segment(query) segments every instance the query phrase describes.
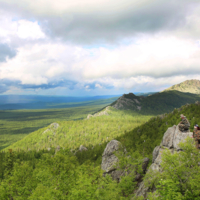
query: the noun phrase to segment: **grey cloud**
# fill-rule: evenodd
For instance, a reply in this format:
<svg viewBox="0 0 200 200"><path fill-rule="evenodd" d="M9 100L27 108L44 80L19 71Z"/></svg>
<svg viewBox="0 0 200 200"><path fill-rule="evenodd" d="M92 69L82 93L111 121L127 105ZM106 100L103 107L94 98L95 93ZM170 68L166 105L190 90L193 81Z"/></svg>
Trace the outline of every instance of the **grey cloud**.
<svg viewBox="0 0 200 200"><path fill-rule="evenodd" d="M86 87L86 86L90 86L89 87L88 89L97 89L95 85L98 83L102 86L107 89L111 89L115 88L111 85L109 85L102 83L100 83L96 81L91 83L87 83L81 84L81 87L78 82L64 79L60 80L58 79L50 80L48 84L35 85L31 84L22 84L21 81L18 80L2 79L0 81L0 93L3 93L10 89L11 86L14 86L21 89L37 89L39 88L44 90L49 89L61 87L67 88L71 90L82 89ZM78 86L79 84L79 87L76 86Z"/></svg>
<svg viewBox="0 0 200 200"><path fill-rule="evenodd" d="M2 79L0 81L0 91L4 92L10 88L12 86L14 86L23 89L35 89L39 88L43 89L47 89L61 87L65 87L71 90L75 89L77 82L68 80L63 80L65 79L60 80L58 79L50 80L48 84L35 85L33 84L22 84L21 81L18 80ZM1 88L2 86L2 90Z"/></svg>
<svg viewBox="0 0 200 200"><path fill-rule="evenodd" d="M24 2L19 0L18 3L8 4L0 1L0 5L6 9L16 13L18 9L18 14L27 18L31 18L39 21L42 28L45 33L54 39L57 38L62 39L68 42L86 44L101 43L108 42L113 43L124 38L143 33L152 33L169 30L174 30L185 25L187 16L191 11L192 7L200 5L199 3L195 4L196 0L171 0L164 0L142 1L145 3L136 5L136 1L130 0L124 0L124 5L129 5L125 7L122 4L121 9L115 9L116 5L122 2L116 0L111 3L109 2L101 7L87 10L86 6L81 10L77 6L77 10L67 10L63 13L58 15L57 12L47 13L37 13L32 10L26 6L23 11L23 6L19 6Z"/></svg>
<svg viewBox="0 0 200 200"><path fill-rule="evenodd" d="M0 44L0 62L5 62L7 58L11 58L15 57L17 53L16 50L13 49L6 44Z"/></svg>
<svg viewBox="0 0 200 200"><path fill-rule="evenodd" d="M118 13L113 13L111 10L107 11L96 12L85 14L78 13L74 13L71 18L71 21L69 21L69 14L66 14L66 16L58 17L53 17L48 19L41 23L44 31L49 35L54 38L59 37L71 42L78 43L86 43L100 42L98 43L107 42L115 42L116 40L142 33L154 33L160 31L171 30L175 29L184 25L187 14L187 5L189 4L180 3L180 1L174 1L158 0L153 2L155 3L145 5L142 7L138 7L136 11L134 7L131 7L126 10L122 11L122 10Z"/></svg>

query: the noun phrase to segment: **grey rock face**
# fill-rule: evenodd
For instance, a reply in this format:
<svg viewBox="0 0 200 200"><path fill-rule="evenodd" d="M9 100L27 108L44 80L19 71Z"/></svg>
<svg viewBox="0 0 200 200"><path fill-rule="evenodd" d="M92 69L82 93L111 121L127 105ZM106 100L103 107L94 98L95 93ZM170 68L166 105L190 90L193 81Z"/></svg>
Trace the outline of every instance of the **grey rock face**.
<svg viewBox="0 0 200 200"><path fill-rule="evenodd" d="M154 148L153 152L153 156L152 163L154 162L157 157L159 153L160 146L158 146Z"/></svg>
<svg viewBox="0 0 200 200"><path fill-rule="evenodd" d="M102 158L102 162L101 166L102 170L103 170L107 173L112 172L110 171L116 170L117 167L116 166L117 162L119 161L117 157L114 153L119 151L120 150L122 146L120 142L116 140L113 140L109 142L106 147L103 153Z"/></svg>
<svg viewBox="0 0 200 200"><path fill-rule="evenodd" d="M110 176L114 179L112 180L117 180L119 183L121 176L122 176L130 174L131 170L133 170L133 166L127 166L129 170L128 171L124 170L120 170L118 164L119 160L117 156L118 153L120 153L120 155L125 156L127 152L125 148L123 148L120 142L116 140L111 140L107 145L103 153L102 158L102 162L101 167L103 171L104 169L104 176L107 174L112 175ZM144 158L143 161L142 165L143 173L145 173L149 162L149 158ZM136 180L136 181L141 182L142 175L136 172L135 170Z"/></svg>
<svg viewBox="0 0 200 200"><path fill-rule="evenodd" d="M152 170L161 172L162 170L160 166L162 159L162 153L166 147L167 148L170 149L171 153L174 153L174 151L178 151L182 149L179 147L179 143L184 141L188 136L192 136L192 132L188 131L181 132L178 126L174 125L173 127L168 128L164 135L161 143L160 146L155 147L155 148L153 152L153 158L152 163L147 172L148 173L152 172L150 171ZM141 196L146 197L149 190L149 188L145 187L144 183L142 182L136 192L136 196Z"/></svg>
<svg viewBox="0 0 200 200"><path fill-rule="evenodd" d="M141 196L146 197L149 187L148 189L144 184L144 182L141 182L135 194L137 196Z"/></svg>
<svg viewBox="0 0 200 200"><path fill-rule="evenodd" d="M79 151L83 152L81 151L87 151L87 148L82 145L80 145L79 150Z"/></svg>
<svg viewBox="0 0 200 200"><path fill-rule="evenodd" d="M188 130L189 131L181 132L178 127L177 125L174 135L173 144L173 148L178 149L176 150L181 150L179 146L177 145L181 142L183 142L189 135L190 137L194 134Z"/></svg>
<svg viewBox="0 0 200 200"><path fill-rule="evenodd" d="M166 146L164 147L172 148L173 146L173 141L174 133L176 129L176 128L175 124L173 127L168 128L163 137L161 144L161 146Z"/></svg>

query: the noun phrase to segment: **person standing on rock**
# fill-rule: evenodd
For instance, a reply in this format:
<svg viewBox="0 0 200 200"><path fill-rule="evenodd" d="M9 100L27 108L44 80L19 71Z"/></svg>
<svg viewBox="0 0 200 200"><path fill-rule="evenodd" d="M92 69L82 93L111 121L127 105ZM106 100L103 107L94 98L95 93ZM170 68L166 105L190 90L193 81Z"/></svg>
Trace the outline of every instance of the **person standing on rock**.
<svg viewBox="0 0 200 200"><path fill-rule="evenodd" d="M189 130L190 124L187 118L186 119L186 115L185 117L182 113L180 116L182 120L179 124L178 127L179 125L179 130L183 132L184 131L185 131Z"/></svg>

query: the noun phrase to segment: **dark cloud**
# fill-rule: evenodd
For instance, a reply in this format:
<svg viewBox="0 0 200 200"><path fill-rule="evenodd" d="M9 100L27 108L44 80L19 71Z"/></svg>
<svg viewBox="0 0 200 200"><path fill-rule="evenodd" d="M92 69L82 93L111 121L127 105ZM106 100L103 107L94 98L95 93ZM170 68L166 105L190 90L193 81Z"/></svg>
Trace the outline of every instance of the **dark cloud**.
<svg viewBox="0 0 200 200"><path fill-rule="evenodd" d="M12 86L14 86L23 89L37 89L39 88L44 89L48 89L60 87L65 87L71 90L75 89L77 82L68 80L63 80L65 79L59 80L49 80L51 81L47 84L36 85L32 84L22 84L21 81L17 80L3 79L1 79L0 82L0 86L4 87L6 89L2 89L3 93L4 92L10 88ZM1 88L0 90L1 92Z"/></svg>
<svg viewBox="0 0 200 200"><path fill-rule="evenodd" d="M87 89L91 89L93 90L98 89L97 84L98 84L104 88L108 89L112 89L115 88L111 85L109 85L102 83L96 82L81 84L80 86L80 83L75 81L67 80L61 79L63 80L53 80L51 81L47 84L36 85L32 84L22 84L21 81L18 80L2 79L0 81L0 93L4 93L5 92L11 88L11 86L14 86L20 89L43 89L43 90L56 88L61 87L67 88L71 90L82 89L86 89L86 85L87 87Z"/></svg>
<svg viewBox="0 0 200 200"><path fill-rule="evenodd" d="M47 84L36 85L30 84L19 84L20 87L24 89L30 89L28 88L35 89L39 88L44 89L48 89L60 87L65 87L71 90L75 89L75 87L77 83L78 82L67 80L55 80L51 81Z"/></svg>
<svg viewBox="0 0 200 200"><path fill-rule="evenodd" d="M96 42L102 43L103 42L116 42L116 40L142 33L152 33L169 30L173 30L184 25L186 18L188 10L188 1L181 2L176 0L172 1L161 0L157 0L150 4L144 5L135 9L134 6L130 7L125 10L121 10L118 12L112 12L112 9L105 11L93 12L81 14L82 13L73 13L69 21L70 16L67 12L66 16L48 18L41 22L42 27L46 34L54 38L59 38L76 43L84 43L86 44Z"/></svg>
<svg viewBox="0 0 200 200"><path fill-rule="evenodd" d="M192 8L200 5L196 0L170 0L153 0L151 1L147 0L141 1L144 3L139 3L135 0L124 0L122 5L120 0L104 2L102 4L99 8L93 7L88 4L81 9L79 7L59 13L58 11L46 13L47 8L37 7L40 11L38 13L27 5L23 7L24 1L20 0L16 3L8 4L4 1L0 2L0 6L10 12L18 14L22 18L37 20L45 33L54 39L57 38L69 42L83 44L106 43L104 42L114 43L119 40L139 34L150 34L165 31L174 30L185 26L188 15L192 13ZM50 0L49 4L51 4L51 0Z"/></svg>
<svg viewBox="0 0 200 200"><path fill-rule="evenodd" d="M6 44L0 44L0 62L5 62L7 58L11 58L15 57L17 53L16 50L13 49Z"/></svg>

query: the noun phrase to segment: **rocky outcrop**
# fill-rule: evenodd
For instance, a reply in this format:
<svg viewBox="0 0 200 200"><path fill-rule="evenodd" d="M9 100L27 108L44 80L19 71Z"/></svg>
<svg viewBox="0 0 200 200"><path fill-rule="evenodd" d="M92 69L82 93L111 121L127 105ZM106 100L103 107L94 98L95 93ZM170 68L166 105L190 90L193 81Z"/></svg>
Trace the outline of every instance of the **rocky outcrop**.
<svg viewBox="0 0 200 200"><path fill-rule="evenodd" d="M89 114L88 113L87 119L91 118L92 117L96 117L104 115L110 115L108 113L110 106L107 106L105 109L105 110L99 112L93 115Z"/></svg>
<svg viewBox="0 0 200 200"><path fill-rule="evenodd" d="M54 122L54 124L53 122L50 126L51 129L57 129L59 126L59 124Z"/></svg>
<svg viewBox="0 0 200 200"><path fill-rule="evenodd" d="M162 160L162 153L165 148L170 149L171 153L172 153L175 151L179 151L183 150L179 147L179 143L184 141L188 136L190 137L192 136L192 132L188 131L182 132L180 131L178 126L174 125L173 127L168 128L164 135L161 143L160 146L155 147L153 153L153 158L151 166L150 166L148 171L150 174L151 170L156 171L162 171L160 164ZM144 183L142 182L136 192L136 196L141 196L146 197L149 190L149 188L145 187Z"/></svg>
<svg viewBox="0 0 200 200"><path fill-rule="evenodd" d="M142 98L140 97L135 96L133 93L128 93L130 94L124 94L123 96L119 97L117 101L111 106L117 109L126 109L141 110L142 107L140 106Z"/></svg>
<svg viewBox="0 0 200 200"><path fill-rule="evenodd" d="M117 180L119 183L121 176L127 175L131 172L132 168L134 169L138 169L136 168L138 167L128 166L127 166L126 170L121 170L118 165L119 161L118 155L122 156L126 156L127 152L125 148L122 146L120 142L116 140L111 140L107 145L103 153L102 158L102 162L101 167L104 172L104 176L108 174L109 176L110 174L113 179L113 180ZM149 158L144 158L142 161L142 165L143 173L145 173L149 162ZM142 174L137 173L137 170L133 172L135 172L135 179L137 182L141 181L142 175ZM130 159L132 158L126 157Z"/></svg>
<svg viewBox="0 0 200 200"><path fill-rule="evenodd" d="M116 140L113 140L109 142L106 147L103 153L102 158L102 162L101 167L103 171L104 169L105 173L108 173L112 171L117 169L117 166L116 165L118 162L119 161L117 156L114 154L120 151L122 151L123 152L121 143L120 142ZM124 154L126 151L127 150L124 150Z"/></svg>
<svg viewBox="0 0 200 200"><path fill-rule="evenodd" d="M54 136L55 135L57 128L58 130L59 124L54 122L55 123L50 124L49 128L45 130L42 134L44 134L50 131L53 131Z"/></svg>
<svg viewBox="0 0 200 200"><path fill-rule="evenodd" d="M121 143L120 142L116 140L111 140L107 145L104 151L102 156L102 160L101 167L104 172L104 176L109 173L114 180L119 180L123 173L123 171L121 170L117 170L118 166L119 159L118 159L117 155L119 152L122 156L126 154L126 149L122 147Z"/></svg>

